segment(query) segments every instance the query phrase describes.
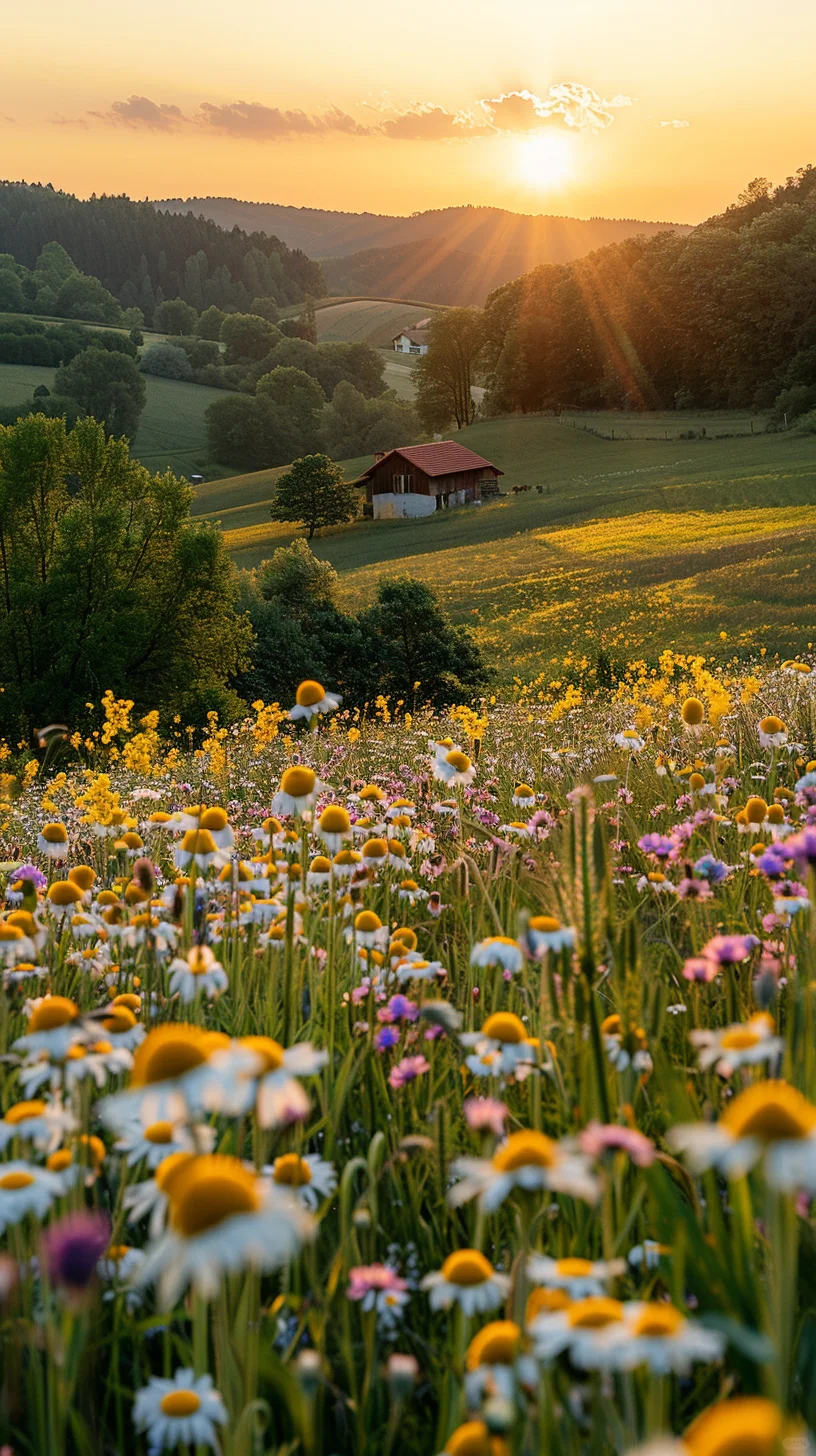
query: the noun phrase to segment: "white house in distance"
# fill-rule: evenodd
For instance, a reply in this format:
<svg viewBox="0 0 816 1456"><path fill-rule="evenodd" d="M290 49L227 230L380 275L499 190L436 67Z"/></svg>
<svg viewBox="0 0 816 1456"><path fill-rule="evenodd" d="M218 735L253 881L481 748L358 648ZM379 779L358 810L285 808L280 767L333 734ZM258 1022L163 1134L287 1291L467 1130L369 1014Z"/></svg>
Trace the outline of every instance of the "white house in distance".
<svg viewBox="0 0 816 1456"><path fill-rule="evenodd" d="M417 325L394 336L392 342L394 351L414 355L425 355L428 351L428 338L427 325L431 320L423 320Z"/></svg>

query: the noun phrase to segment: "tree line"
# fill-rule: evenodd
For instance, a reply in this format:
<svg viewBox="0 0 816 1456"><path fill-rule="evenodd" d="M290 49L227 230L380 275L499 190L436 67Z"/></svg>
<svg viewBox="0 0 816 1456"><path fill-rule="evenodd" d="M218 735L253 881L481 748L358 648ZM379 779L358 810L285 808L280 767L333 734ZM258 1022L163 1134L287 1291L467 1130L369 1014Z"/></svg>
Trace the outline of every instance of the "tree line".
<svg viewBox="0 0 816 1456"><path fill-rule="evenodd" d="M682 236L671 232L628 238L565 265L542 265L491 293L483 310L453 307L436 316L429 329L429 352L416 364L417 410L426 431L466 426L474 419L473 384L485 386L484 413L559 411L563 408L654 410L701 408L746 408L771 412L771 426L816 409L816 169L808 166L774 190L765 179L755 180L728 210Z"/></svg>
<svg viewBox="0 0 816 1456"><path fill-rule="evenodd" d="M646 409L687 408L771 408L781 391L796 385L816 385L816 169L808 166L773 191L765 179L755 180L730 209L681 237L670 233L627 239L564 266L544 265L492 293L485 306L479 364L488 385L487 408L495 412L558 410L563 407Z"/></svg>
<svg viewBox="0 0 816 1456"><path fill-rule="evenodd" d="M68 252L80 271L97 279L123 309L138 307L146 324L153 324L155 308L165 299L180 298L200 312L210 306L228 309L247 309L255 297L271 297L280 306L302 303L307 293L318 297L326 291L320 267L298 249L290 249L280 239L258 232L248 234L237 227L229 231L202 217L158 211L150 202L134 202L126 196L94 196L86 201L47 185L0 181L0 253L7 253L26 270L32 270L45 245L55 242ZM31 302L32 284L23 277L24 296ZM36 311L53 312L42 305Z"/></svg>
<svg viewBox="0 0 816 1456"><path fill-rule="evenodd" d="M177 713L185 724L202 725L211 709L228 722L243 715L257 697L289 704L302 677L319 677L343 693L348 705L361 707L381 693L440 704L471 697L487 679L478 649L464 628L451 627L428 588L412 580L382 581L374 601L359 615L344 614L336 604L337 575L299 539L252 572L238 572L230 561L219 528L190 516L192 488L169 472L155 476L131 457L126 440L111 438L96 421L83 417L70 432L63 419L39 414L0 428L0 739L29 739L44 722L65 722L73 732L87 727L87 706L107 690L132 699L141 712L159 709L167 723Z"/></svg>

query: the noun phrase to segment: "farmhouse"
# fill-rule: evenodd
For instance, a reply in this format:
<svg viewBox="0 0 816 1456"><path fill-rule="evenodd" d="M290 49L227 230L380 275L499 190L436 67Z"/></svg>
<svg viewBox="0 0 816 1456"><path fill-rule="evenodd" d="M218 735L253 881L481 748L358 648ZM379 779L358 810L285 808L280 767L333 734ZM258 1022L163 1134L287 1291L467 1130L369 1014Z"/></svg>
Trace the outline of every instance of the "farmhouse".
<svg viewBox="0 0 816 1456"><path fill-rule="evenodd" d="M427 330L421 327L417 327L403 332L395 336L392 341L394 351L415 355L425 355L428 351L428 337Z"/></svg>
<svg viewBox="0 0 816 1456"><path fill-rule="evenodd" d="M451 440L436 443L398 448L378 455L371 467L361 475L357 483L365 486L367 507L375 518L414 517L428 515L435 511L481 500L483 494L496 494L498 478L504 473L490 462L464 446Z"/></svg>

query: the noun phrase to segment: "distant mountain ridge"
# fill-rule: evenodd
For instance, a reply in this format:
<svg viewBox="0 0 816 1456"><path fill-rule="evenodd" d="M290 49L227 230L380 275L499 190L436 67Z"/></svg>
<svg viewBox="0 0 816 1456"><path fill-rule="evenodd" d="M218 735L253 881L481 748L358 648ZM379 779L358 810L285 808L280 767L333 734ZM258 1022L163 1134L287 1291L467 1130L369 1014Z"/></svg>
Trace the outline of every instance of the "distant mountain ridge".
<svg viewBox="0 0 816 1456"><path fill-rule="evenodd" d="M680 233L691 231L691 224L596 218L585 220L559 216L518 214L498 208L469 206L426 211L404 216L341 212L217 198L192 198L155 201L156 210L204 216L224 227L270 233L322 263L329 291L422 297L438 303L482 303L490 290L543 263L566 263L606 245L636 235L651 235L668 230Z"/></svg>

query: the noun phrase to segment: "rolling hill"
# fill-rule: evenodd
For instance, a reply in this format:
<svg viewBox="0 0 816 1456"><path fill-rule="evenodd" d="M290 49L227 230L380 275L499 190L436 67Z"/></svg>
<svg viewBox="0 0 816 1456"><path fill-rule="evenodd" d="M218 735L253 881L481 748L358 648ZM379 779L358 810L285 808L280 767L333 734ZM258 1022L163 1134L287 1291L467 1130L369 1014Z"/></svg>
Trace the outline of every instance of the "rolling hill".
<svg viewBox="0 0 816 1456"><path fill-rule="evenodd" d="M491 289L544 262L568 262L605 245L638 234L653 234L662 230L689 231L688 225L627 219L592 219L517 214L498 208L468 206L421 212L406 216L344 213L222 198L193 198L156 201L157 210L205 217L225 228L239 227L271 234L319 261L326 261L325 274L329 288L344 292L419 297L440 303L482 303Z"/></svg>
<svg viewBox="0 0 816 1456"><path fill-rule="evenodd" d="M471 625L501 679L533 676L566 653L596 655L601 646L619 660L642 654L654 659L666 645L682 650L755 652L763 645L786 656L804 649L811 639L816 573L812 547L816 518L816 445L812 436L762 433L725 436L728 427L746 429L745 417L708 416L707 439L607 439L541 416L485 421L463 433L468 445L505 469L504 495L494 502L417 521L363 522L316 537L312 548L339 571L341 604L358 609L370 601L380 575L408 573L431 584L455 621ZM221 521L237 565L254 566L296 533L268 520L276 470L202 486L196 511ZM350 479L368 461L344 461ZM671 422L665 417L651 421L656 434ZM524 494L511 494L513 484L534 487Z"/></svg>

